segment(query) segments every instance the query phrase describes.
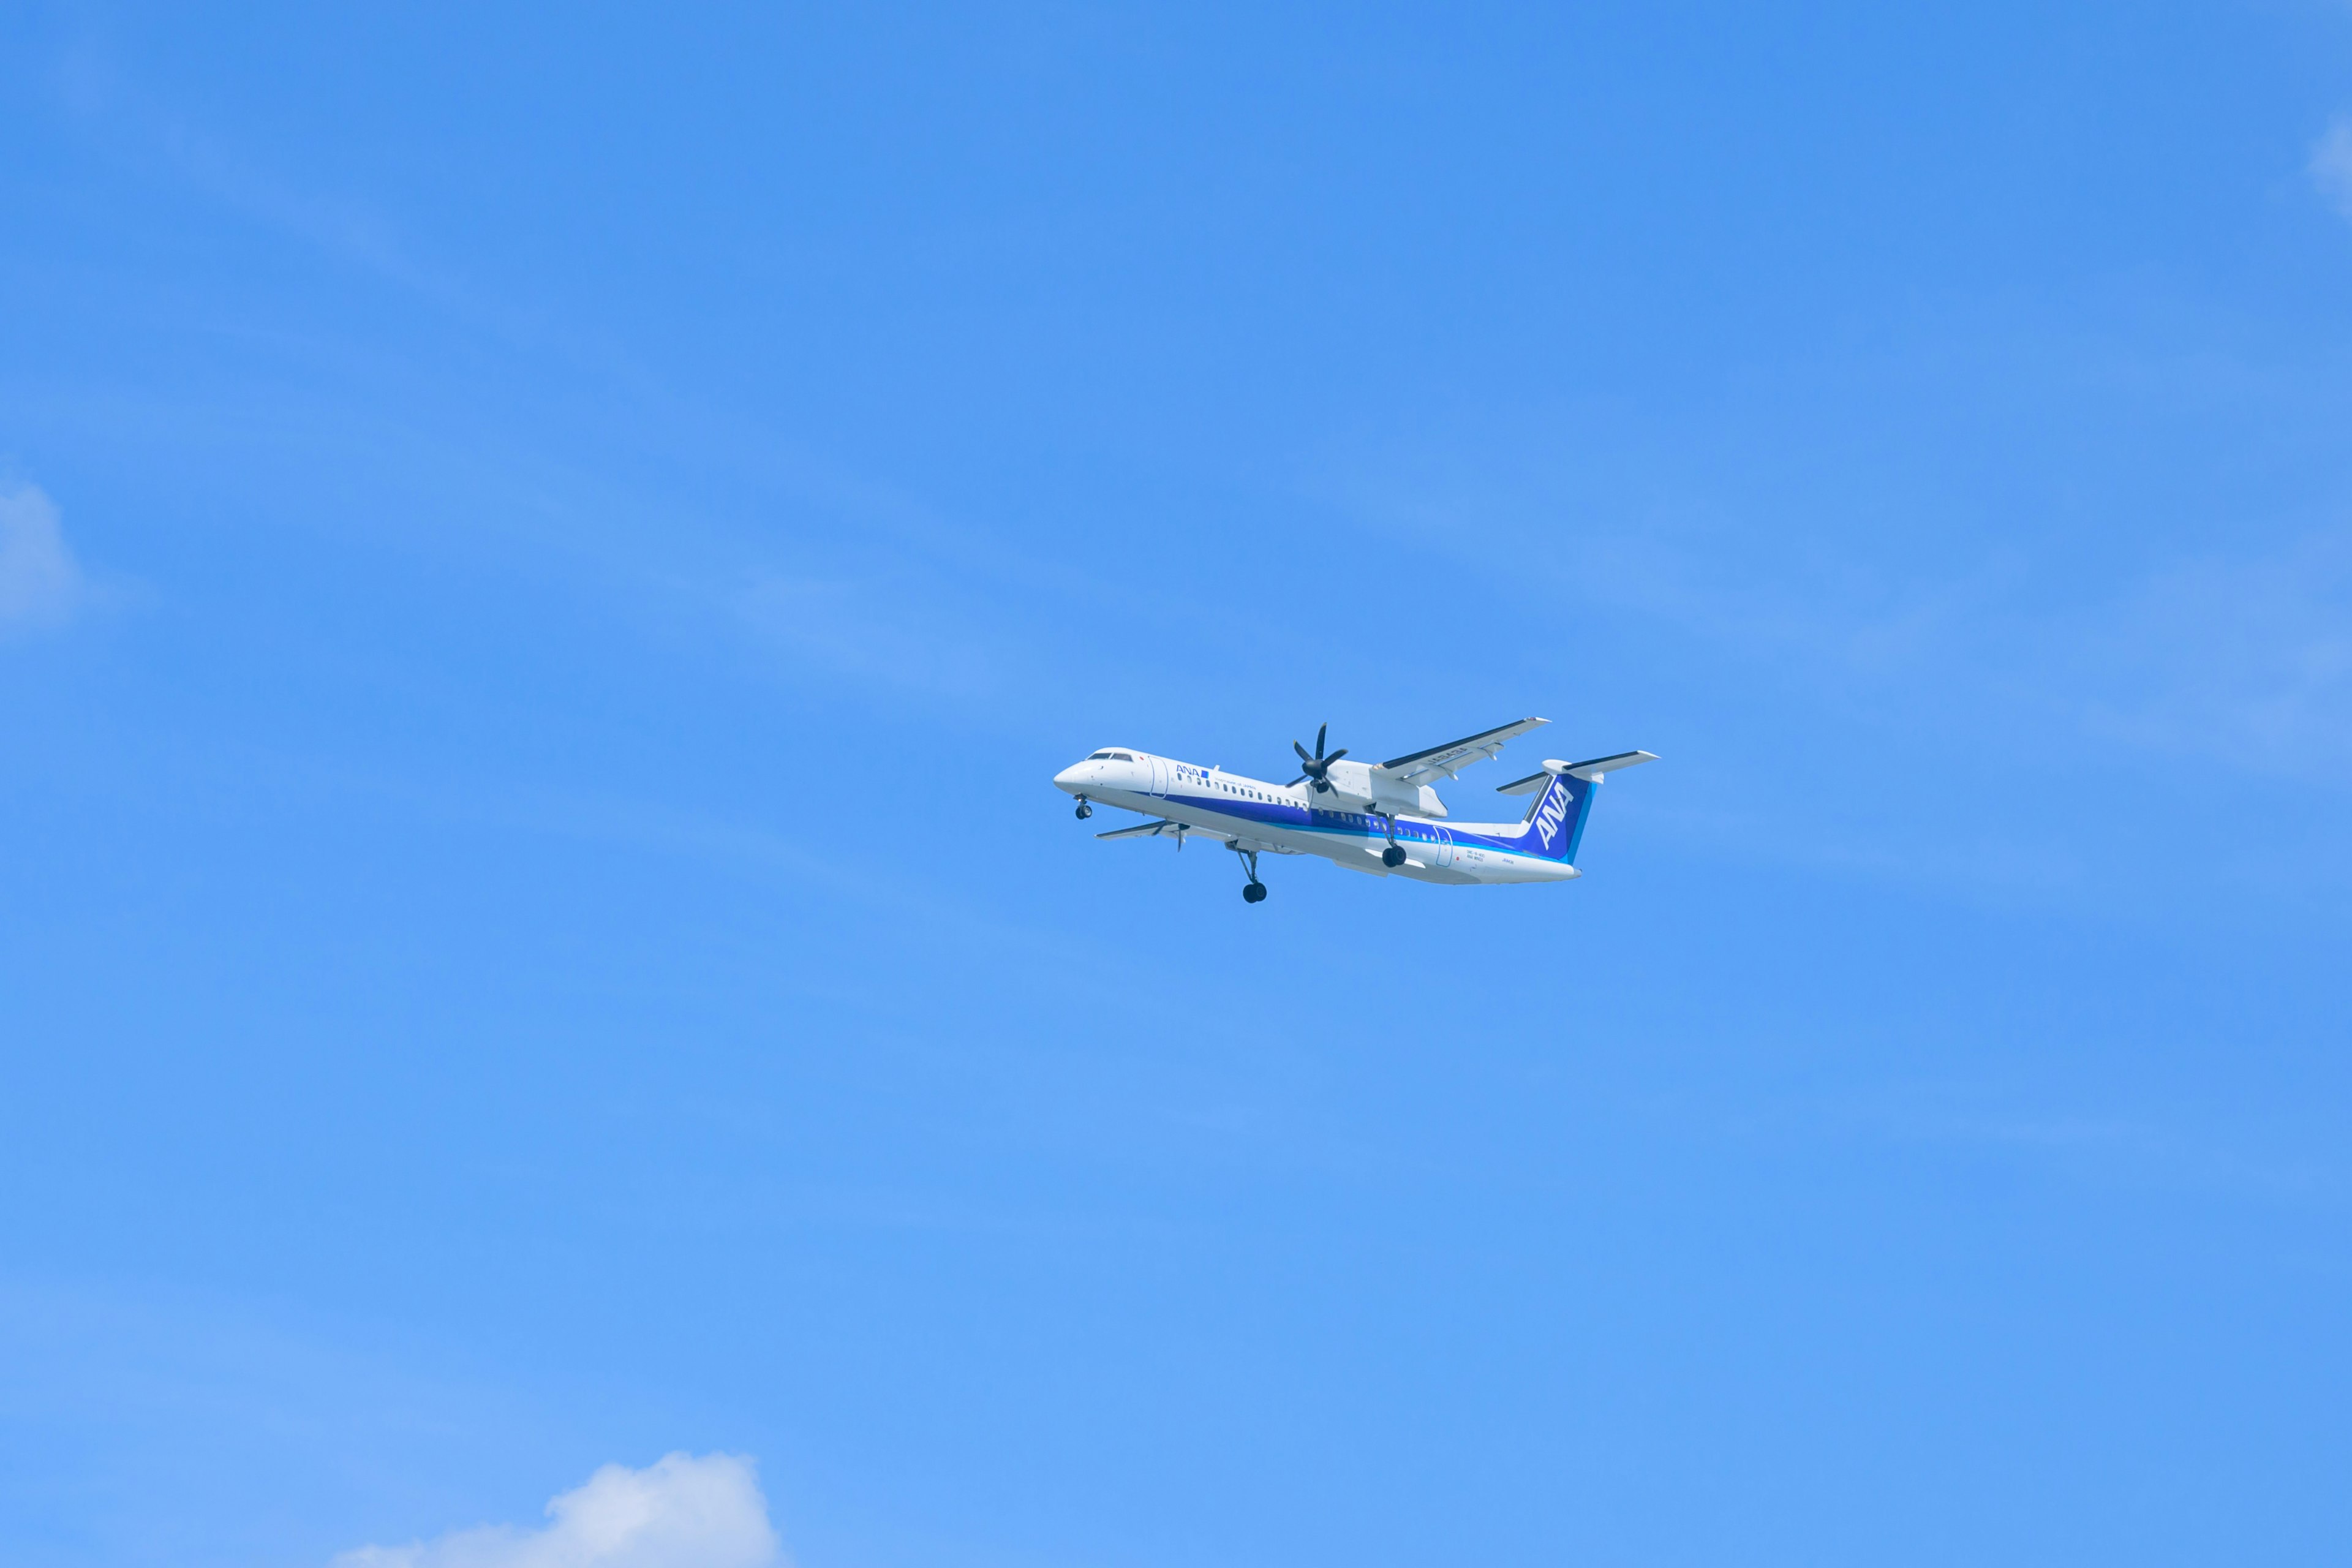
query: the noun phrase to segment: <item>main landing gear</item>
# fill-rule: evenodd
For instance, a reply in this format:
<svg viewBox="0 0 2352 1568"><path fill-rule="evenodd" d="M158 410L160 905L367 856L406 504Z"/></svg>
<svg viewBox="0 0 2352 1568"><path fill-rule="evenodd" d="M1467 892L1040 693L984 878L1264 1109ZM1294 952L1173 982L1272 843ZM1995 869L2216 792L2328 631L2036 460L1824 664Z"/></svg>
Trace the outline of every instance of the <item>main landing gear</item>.
<svg viewBox="0 0 2352 1568"><path fill-rule="evenodd" d="M1267 889L1257 878L1257 851L1241 849L1236 846L1229 846L1243 857L1249 879L1242 891L1244 901L1253 904L1263 901L1267 896Z"/></svg>
<svg viewBox="0 0 2352 1568"><path fill-rule="evenodd" d="M1084 820L1090 818L1093 814L1093 808L1085 796L1079 795L1077 801L1075 815L1077 819Z"/></svg>
<svg viewBox="0 0 2352 1568"><path fill-rule="evenodd" d="M1407 858L1406 852L1395 840L1395 821L1392 816L1383 816L1387 833L1388 843L1381 855L1382 864L1391 869L1403 865Z"/></svg>

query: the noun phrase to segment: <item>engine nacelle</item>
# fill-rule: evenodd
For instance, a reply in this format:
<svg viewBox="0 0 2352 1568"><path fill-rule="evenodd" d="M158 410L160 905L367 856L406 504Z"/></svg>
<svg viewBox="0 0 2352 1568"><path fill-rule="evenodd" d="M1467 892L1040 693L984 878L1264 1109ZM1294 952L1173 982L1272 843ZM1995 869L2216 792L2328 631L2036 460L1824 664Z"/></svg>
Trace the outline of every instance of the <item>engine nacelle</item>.
<svg viewBox="0 0 2352 1568"><path fill-rule="evenodd" d="M1448 816L1447 809L1432 786L1421 785L1412 787L1392 796L1383 794L1381 799L1381 810L1441 819ZM1411 804L1404 804L1409 795Z"/></svg>
<svg viewBox="0 0 2352 1568"><path fill-rule="evenodd" d="M1449 814L1433 786L1411 785L1378 774L1373 765L1344 760L1332 763L1328 772L1332 792L1319 796L1318 803L1335 809L1360 811L1370 810L1386 814L1443 818Z"/></svg>

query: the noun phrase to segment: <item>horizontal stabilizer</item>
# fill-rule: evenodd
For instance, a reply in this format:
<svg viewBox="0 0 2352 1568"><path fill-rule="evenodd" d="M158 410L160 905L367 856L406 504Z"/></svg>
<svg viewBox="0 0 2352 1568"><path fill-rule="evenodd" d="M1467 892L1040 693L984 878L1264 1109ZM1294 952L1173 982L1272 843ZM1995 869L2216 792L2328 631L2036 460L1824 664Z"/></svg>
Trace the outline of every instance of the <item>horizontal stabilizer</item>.
<svg viewBox="0 0 2352 1568"><path fill-rule="evenodd" d="M1571 764L1560 770L1569 776L1589 780L1593 780L1605 773L1658 759L1656 754L1638 750Z"/></svg>
<svg viewBox="0 0 2352 1568"><path fill-rule="evenodd" d="M1659 759L1656 755L1641 750L1572 763L1549 759L1539 772L1499 787L1496 792L1510 795L1523 795L1534 792L1550 777L1557 774L1591 781L1607 773Z"/></svg>

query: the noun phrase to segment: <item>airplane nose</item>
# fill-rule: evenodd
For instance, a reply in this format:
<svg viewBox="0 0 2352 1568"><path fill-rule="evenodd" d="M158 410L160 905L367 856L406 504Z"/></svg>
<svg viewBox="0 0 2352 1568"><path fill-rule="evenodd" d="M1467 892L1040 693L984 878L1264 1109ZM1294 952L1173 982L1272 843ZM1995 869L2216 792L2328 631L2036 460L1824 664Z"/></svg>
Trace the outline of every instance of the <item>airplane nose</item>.
<svg viewBox="0 0 2352 1568"><path fill-rule="evenodd" d="M1059 772L1053 780L1055 786L1066 791L1076 792L1081 782L1081 773L1084 764L1075 764Z"/></svg>

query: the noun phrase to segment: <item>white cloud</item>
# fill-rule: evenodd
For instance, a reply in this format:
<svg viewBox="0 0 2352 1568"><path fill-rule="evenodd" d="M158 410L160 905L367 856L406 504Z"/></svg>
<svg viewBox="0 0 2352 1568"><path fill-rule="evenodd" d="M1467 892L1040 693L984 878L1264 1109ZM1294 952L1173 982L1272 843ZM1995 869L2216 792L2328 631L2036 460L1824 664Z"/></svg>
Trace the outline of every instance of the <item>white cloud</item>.
<svg viewBox="0 0 2352 1568"><path fill-rule="evenodd" d="M331 1568L782 1568L785 1561L750 1459L719 1453L697 1458L680 1451L640 1470L615 1464L602 1468L581 1488L557 1496L546 1506L551 1523L531 1532L507 1526L486 1526L457 1531L428 1542L395 1547L370 1546L340 1554Z"/></svg>
<svg viewBox="0 0 2352 1568"><path fill-rule="evenodd" d="M30 486L0 491L0 631L39 628L62 624L83 604L87 595L83 575L65 543L56 507L43 491Z"/></svg>
<svg viewBox="0 0 2352 1568"><path fill-rule="evenodd" d="M2352 116L2337 116L2314 146L2307 165L2311 178L2331 203L2347 217L2352 217Z"/></svg>

